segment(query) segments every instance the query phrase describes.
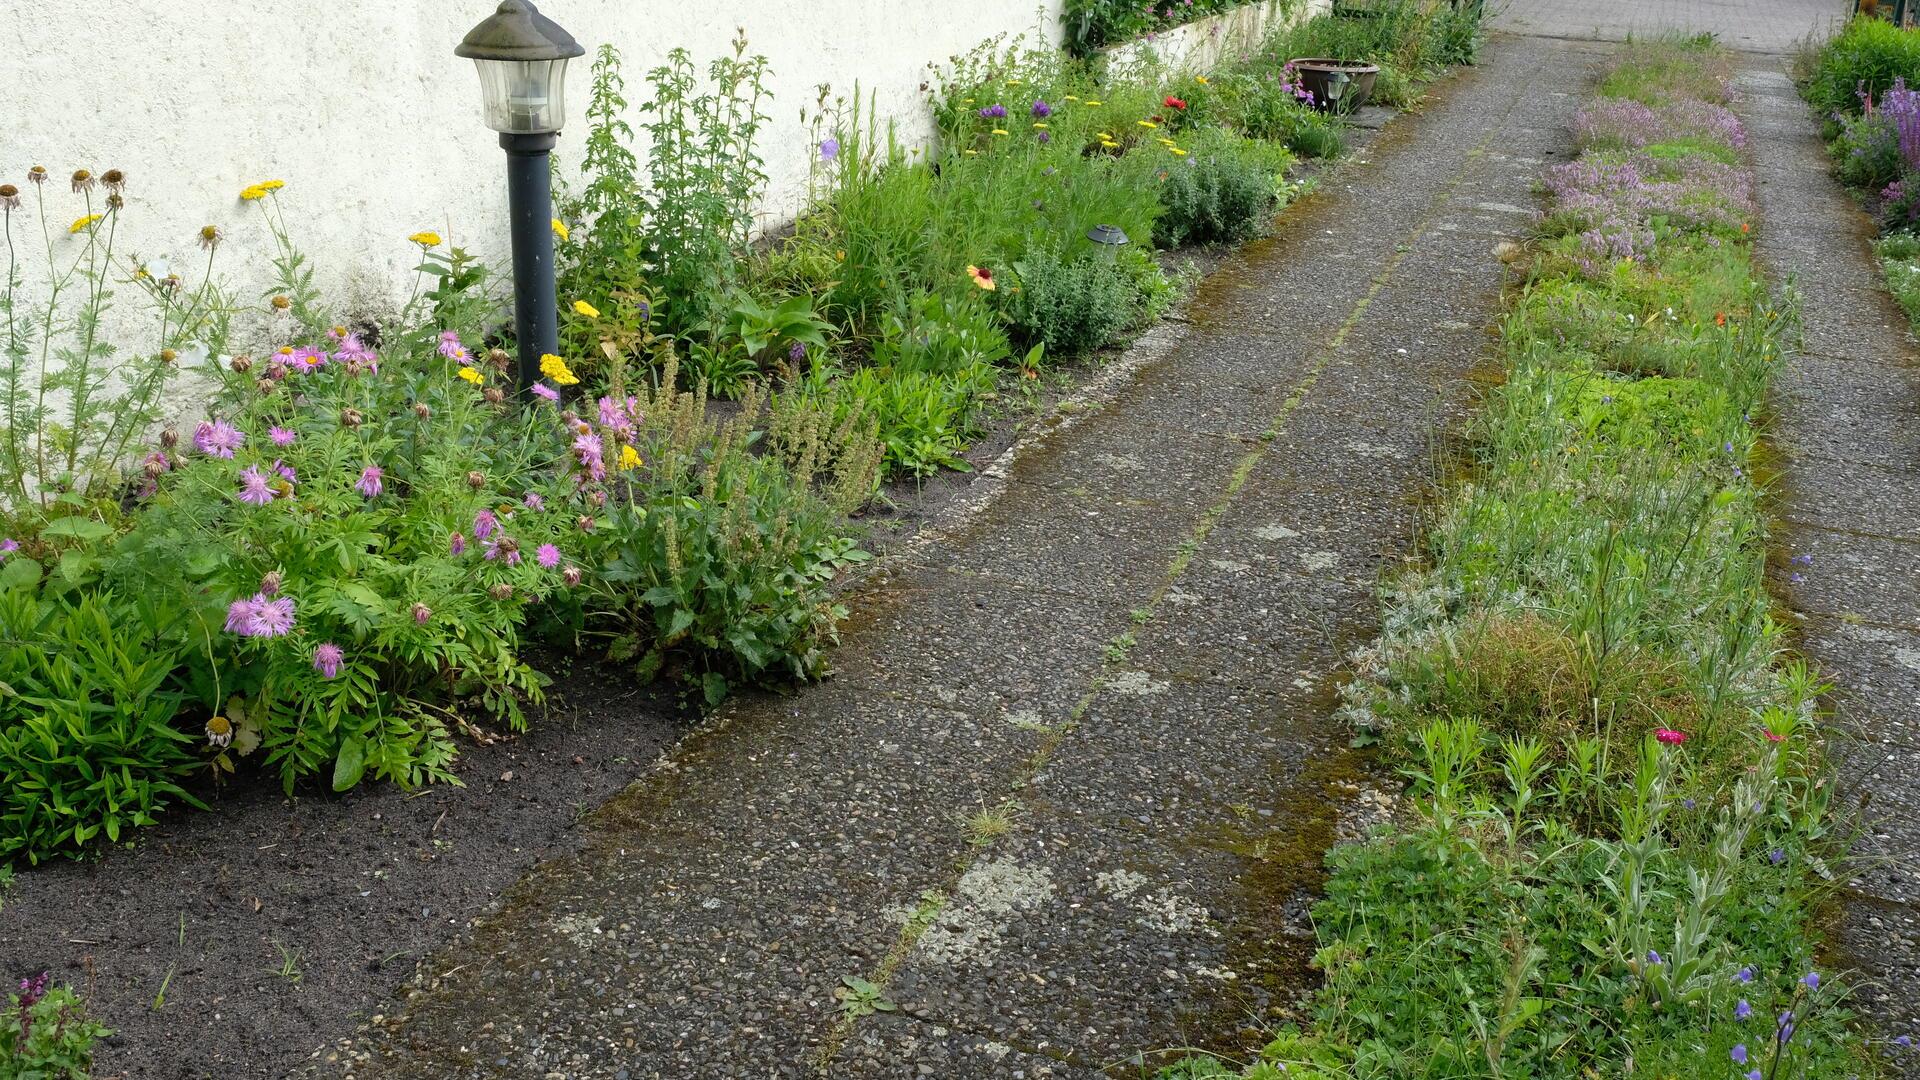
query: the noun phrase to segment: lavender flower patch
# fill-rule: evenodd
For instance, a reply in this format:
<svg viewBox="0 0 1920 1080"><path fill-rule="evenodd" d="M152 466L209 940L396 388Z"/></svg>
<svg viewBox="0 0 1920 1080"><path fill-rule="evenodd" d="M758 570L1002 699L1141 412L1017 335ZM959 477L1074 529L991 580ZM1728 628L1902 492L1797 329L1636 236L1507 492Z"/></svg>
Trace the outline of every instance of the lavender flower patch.
<svg viewBox="0 0 1920 1080"><path fill-rule="evenodd" d="M1561 235L1619 228L1617 222L1651 227L1660 218L1672 229L1741 232L1756 213L1750 179L1740 167L1698 157L1656 158L1642 152L1622 157L1595 155L1549 169L1542 183L1552 202L1545 223L1548 232Z"/></svg>
<svg viewBox="0 0 1920 1080"><path fill-rule="evenodd" d="M1731 111L1719 105L1697 100L1682 100L1653 107L1632 99L1602 98L1581 111L1574 122L1577 141L1582 148L1638 150L1652 144L1690 140L1708 141L1736 152L1747 146L1744 127Z"/></svg>

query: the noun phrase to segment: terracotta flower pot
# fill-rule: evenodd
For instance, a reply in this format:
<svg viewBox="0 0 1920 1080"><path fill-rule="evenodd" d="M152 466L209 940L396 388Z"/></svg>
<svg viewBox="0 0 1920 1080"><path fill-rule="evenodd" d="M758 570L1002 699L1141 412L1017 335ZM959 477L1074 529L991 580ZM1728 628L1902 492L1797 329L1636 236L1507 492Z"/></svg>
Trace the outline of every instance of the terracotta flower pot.
<svg viewBox="0 0 1920 1080"><path fill-rule="evenodd" d="M1291 62L1298 77L1307 90L1313 94L1315 106L1325 111L1330 108L1328 93L1330 76L1337 72L1344 72L1350 78L1338 103L1340 112L1350 112L1365 104L1373 90L1379 69L1375 64L1319 57L1315 58L1296 58Z"/></svg>

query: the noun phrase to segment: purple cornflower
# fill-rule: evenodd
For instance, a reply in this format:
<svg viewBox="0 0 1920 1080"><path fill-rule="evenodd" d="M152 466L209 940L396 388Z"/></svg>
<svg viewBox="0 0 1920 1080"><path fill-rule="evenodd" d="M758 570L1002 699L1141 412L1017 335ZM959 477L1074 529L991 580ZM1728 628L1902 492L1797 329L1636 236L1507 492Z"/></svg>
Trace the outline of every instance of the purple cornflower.
<svg viewBox="0 0 1920 1080"><path fill-rule="evenodd" d="M1776 866L1781 865L1786 859L1786 854L1782 848L1776 848L1771 851L1769 856L1771 863Z"/></svg>
<svg viewBox="0 0 1920 1080"><path fill-rule="evenodd" d="M350 374L356 374L363 368L377 372L378 368L377 357L373 350L367 347L355 334L349 333L341 341L332 358L335 362L344 365Z"/></svg>
<svg viewBox="0 0 1920 1080"><path fill-rule="evenodd" d="M1664 962L1660 954L1654 950L1649 950L1647 957L1649 964L1653 966L1662 966Z"/></svg>
<svg viewBox="0 0 1920 1080"><path fill-rule="evenodd" d="M602 445L600 438L590 434L583 434L576 437L572 445L573 451L590 479L596 481L603 479L605 474Z"/></svg>
<svg viewBox="0 0 1920 1080"><path fill-rule="evenodd" d="M540 567L551 569L558 565L562 555L557 547L549 542L538 546L536 557Z"/></svg>
<svg viewBox="0 0 1920 1080"><path fill-rule="evenodd" d="M297 475L294 469L284 463L283 459L275 459L271 467L274 473L291 485L297 483Z"/></svg>
<svg viewBox="0 0 1920 1080"><path fill-rule="evenodd" d="M0 562L4 562L5 558L17 552L20 546L17 540L10 538L0 539Z"/></svg>
<svg viewBox="0 0 1920 1080"><path fill-rule="evenodd" d="M994 104L978 109L978 115L984 119L1003 119L1009 114L1002 104Z"/></svg>
<svg viewBox="0 0 1920 1080"><path fill-rule="evenodd" d="M1031 108L1031 112L1034 117L1040 119L1044 119L1050 116L1053 110L1050 104L1042 99L1036 99Z"/></svg>
<svg viewBox="0 0 1920 1080"><path fill-rule="evenodd" d="M505 562L511 566L519 564L522 557L517 543L509 535L502 534L489 541L483 553L485 559L491 561L504 558Z"/></svg>
<svg viewBox="0 0 1920 1080"><path fill-rule="evenodd" d="M1800 980L1801 984L1811 991L1818 991L1821 982L1821 978L1817 972L1810 972Z"/></svg>
<svg viewBox="0 0 1920 1080"><path fill-rule="evenodd" d="M1913 1040L1911 1036L1904 1034L1893 1039L1893 1044L1904 1049L1910 1049L1913 1045Z"/></svg>
<svg viewBox="0 0 1920 1080"><path fill-rule="evenodd" d="M318 645L314 650L312 660L313 666L325 679L334 679L339 673L344 661L344 654L337 644L329 642Z"/></svg>
<svg viewBox="0 0 1920 1080"><path fill-rule="evenodd" d="M532 385L531 390L535 395L549 402L557 402L560 397L558 392L542 383L537 382Z"/></svg>
<svg viewBox="0 0 1920 1080"><path fill-rule="evenodd" d="M483 509L475 514L472 530L476 539L485 540L498 528L498 520L490 510Z"/></svg>
<svg viewBox="0 0 1920 1080"><path fill-rule="evenodd" d="M536 512L544 510L545 506L544 498L537 492L528 491L523 499L523 505L527 508Z"/></svg>
<svg viewBox="0 0 1920 1080"><path fill-rule="evenodd" d="M437 348L438 353L444 357L451 359L465 355L465 350L457 333L450 330L440 333Z"/></svg>
<svg viewBox="0 0 1920 1080"><path fill-rule="evenodd" d="M245 443L245 434L223 420L202 421L197 425L193 441L197 449L209 456L232 460L234 452Z"/></svg>
<svg viewBox="0 0 1920 1080"><path fill-rule="evenodd" d="M1811 553L1803 553L1791 557L1790 563L1797 565L1811 565L1815 559Z"/></svg>
<svg viewBox="0 0 1920 1080"><path fill-rule="evenodd" d="M1781 1013L1778 1022L1777 1041L1782 1044L1789 1042L1793 1036L1796 1026L1794 1013L1790 1010Z"/></svg>
<svg viewBox="0 0 1920 1080"><path fill-rule="evenodd" d="M1737 1064L1747 1064L1748 1060L1748 1053L1745 1044L1737 1044L1730 1050L1730 1055L1733 1062Z"/></svg>
<svg viewBox="0 0 1920 1080"><path fill-rule="evenodd" d="M252 599L240 598L230 603L225 624L225 631L243 636L253 636L254 632L257 605Z"/></svg>
<svg viewBox="0 0 1920 1080"><path fill-rule="evenodd" d="M269 485L267 477L257 465L250 465L240 473L241 490L238 496L240 501L254 505L267 505L274 501L274 494Z"/></svg>
<svg viewBox="0 0 1920 1080"><path fill-rule="evenodd" d="M269 438L273 445L277 447L286 447L296 441L297 433L292 430L275 425L270 427L268 432Z"/></svg>
<svg viewBox="0 0 1920 1080"><path fill-rule="evenodd" d="M294 601L289 597L282 596L270 600L260 593L254 598L253 631L251 636L272 638L285 635L292 629L295 615Z"/></svg>
<svg viewBox="0 0 1920 1080"><path fill-rule="evenodd" d="M641 418L637 396L628 396L624 402L610 396L603 396L598 401L598 412L600 423L614 432L616 436L627 436L633 432L635 423Z"/></svg>
<svg viewBox="0 0 1920 1080"><path fill-rule="evenodd" d="M466 540L463 534L459 532L451 534L449 547L451 555L456 557L462 555L466 549Z"/></svg>
<svg viewBox="0 0 1920 1080"><path fill-rule="evenodd" d="M384 489L383 480L383 470L378 465L368 465L363 470L355 486L366 498L373 498L379 496Z"/></svg>
<svg viewBox="0 0 1920 1080"><path fill-rule="evenodd" d="M1752 1014L1752 1009L1748 1001L1744 998L1739 1000L1734 1011L1736 1020L1744 1021L1750 1018Z"/></svg>
<svg viewBox="0 0 1920 1080"><path fill-rule="evenodd" d="M1797 585L1804 583L1804 575L1794 571L1790 576L1790 584Z"/></svg>
<svg viewBox="0 0 1920 1080"><path fill-rule="evenodd" d="M1750 1070L1744 1075L1743 1080L1765 1080L1760 1069L1756 1068Z"/></svg>
<svg viewBox="0 0 1920 1080"><path fill-rule="evenodd" d="M835 138L830 136L822 141L819 145L819 153L822 161L831 162L835 160L840 150L840 142Z"/></svg>
<svg viewBox="0 0 1920 1080"><path fill-rule="evenodd" d="M1744 984L1751 983L1754 977L1751 967L1742 967L1733 977L1735 982Z"/></svg>
<svg viewBox="0 0 1920 1080"><path fill-rule="evenodd" d="M1683 806L1685 809L1690 811L1696 809L1697 804L1695 800L1691 798L1683 799Z"/></svg>

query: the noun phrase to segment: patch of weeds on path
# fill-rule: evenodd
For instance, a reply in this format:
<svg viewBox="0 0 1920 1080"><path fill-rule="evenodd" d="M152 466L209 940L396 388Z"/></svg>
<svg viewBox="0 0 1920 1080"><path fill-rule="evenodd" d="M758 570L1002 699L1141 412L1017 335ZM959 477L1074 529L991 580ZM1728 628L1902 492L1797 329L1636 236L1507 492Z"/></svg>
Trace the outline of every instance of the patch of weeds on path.
<svg viewBox="0 0 1920 1080"><path fill-rule="evenodd" d="M1885 1053L1851 1028L1846 975L1816 970L1818 909L1846 873L1819 723L1820 678L1790 656L1768 592L1768 532L1753 471L1764 432L1755 421L1796 313L1768 294L1749 261L1754 212L1742 128L1729 109L1731 58L1706 39L1630 44L1576 124L1582 154L1544 176L1548 212L1537 244L1514 264L1521 283L1503 329L1505 372L1474 429L1472 466L1439 504L1421 565L1386 584L1382 636L1352 658L1359 677L1342 688L1342 714L1406 777L1412 817L1331 851L1325 898L1313 911L1324 983L1305 1023L1276 1031L1248 1066L1192 1056L1161 1072L1160 1080L1213 1076L1393 1079L1879 1076Z"/></svg>

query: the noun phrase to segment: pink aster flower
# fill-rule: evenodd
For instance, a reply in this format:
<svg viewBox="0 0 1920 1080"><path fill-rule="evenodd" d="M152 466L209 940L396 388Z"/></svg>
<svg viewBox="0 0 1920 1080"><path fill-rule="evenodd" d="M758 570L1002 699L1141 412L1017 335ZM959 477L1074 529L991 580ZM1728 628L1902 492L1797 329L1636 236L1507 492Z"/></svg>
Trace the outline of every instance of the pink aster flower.
<svg viewBox="0 0 1920 1080"><path fill-rule="evenodd" d="M235 451L245 444L245 436L238 429L223 420L202 421L197 425L193 441L197 449L208 456L232 459Z"/></svg>
<svg viewBox="0 0 1920 1080"><path fill-rule="evenodd" d="M269 428L269 438L275 447L286 447L296 441L297 433L292 430L275 425Z"/></svg>
<svg viewBox="0 0 1920 1080"><path fill-rule="evenodd" d="M240 473L241 490L238 496L240 501L253 505L267 505L274 501L274 494L269 485L267 477L257 465L250 465Z"/></svg>
<svg viewBox="0 0 1920 1080"><path fill-rule="evenodd" d="M531 390L533 394L549 402L559 402L560 395L557 391L543 383L537 382L532 385Z"/></svg>
<svg viewBox="0 0 1920 1080"><path fill-rule="evenodd" d="M560 550L554 544L546 543L539 546L537 550L537 560L540 566L550 569L558 565L561 558Z"/></svg>
<svg viewBox="0 0 1920 1080"><path fill-rule="evenodd" d="M572 448L582 468L591 479L597 481L605 478L605 470L601 440L596 436L589 434L582 434L575 438Z"/></svg>
<svg viewBox="0 0 1920 1080"><path fill-rule="evenodd" d="M17 552L20 546L17 540L10 538L0 539L0 561L4 561L5 558Z"/></svg>
<svg viewBox="0 0 1920 1080"><path fill-rule="evenodd" d="M343 651L334 643L328 642L318 645L314 650L312 660L314 668L325 678L330 679L337 677L343 665L344 659Z"/></svg>
<svg viewBox="0 0 1920 1080"><path fill-rule="evenodd" d="M486 540L498 527L498 520L490 510L483 509L475 515L472 530L476 539Z"/></svg>
<svg viewBox="0 0 1920 1080"><path fill-rule="evenodd" d="M328 358L326 350L304 347L294 351L289 360L289 365L292 370L299 373L311 373L320 369L326 365Z"/></svg>
<svg viewBox="0 0 1920 1080"><path fill-rule="evenodd" d="M378 465L369 465L364 468L355 488L368 498L378 497L383 491L383 471Z"/></svg>
<svg viewBox="0 0 1920 1080"><path fill-rule="evenodd" d="M254 636L256 629L257 604L253 599L240 598L230 603L225 624L225 631L243 636Z"/></svg>
<svg viewBox="0 0 1920 1080"><path fill-rule="evenodd" d="M440 334L437 349L441 356L453 359L465 356L465 351L457 333L449 330Z"/></svg>

